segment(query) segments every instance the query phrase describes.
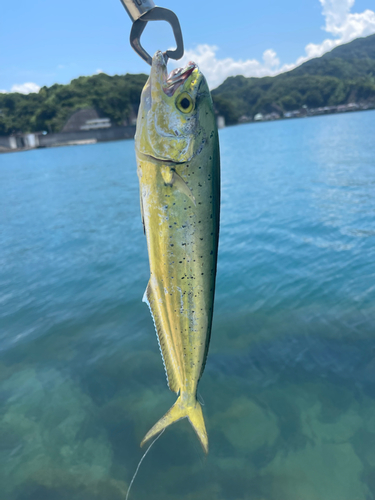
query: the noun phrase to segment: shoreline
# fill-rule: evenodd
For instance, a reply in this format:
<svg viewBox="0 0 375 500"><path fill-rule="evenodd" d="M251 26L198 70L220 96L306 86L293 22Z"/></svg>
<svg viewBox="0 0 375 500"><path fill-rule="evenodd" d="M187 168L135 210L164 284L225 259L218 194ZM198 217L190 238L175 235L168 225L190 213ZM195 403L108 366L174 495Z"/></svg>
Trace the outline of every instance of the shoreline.
<svg viewBox="0 0 375 500"><path fill-rule="evenodd" d="M135 130L135 126L128 126L125 134L118 135L118 132L110 135L114 137L103 137L103 130L70 132L69 135L70 140L62 140L68 133L61 132L48 134L42 137L48 138L43 145L39 143L35 146L29 146L13 148L5 148L1 143L12 138L24 137L37 134L20 134L17 136L0 136L0 150L0 154L22 152L33 150L57 147L74 146L95 144L103 142L112 142L124 140L134 139ZM298 114L293 114L289 116L273 116L267 117L268 115L256 120L252 119L239 121L240 122L219 127L220 129L247 124L261 123L288 120L299 118L307 118L321 116L327 116L341 114L375 110L375 105L365 107L351 107L347 109L339 109L329 112L315 112L315 109L308 109L301 111L299 109ZM126 127L114 127L106 130L112 132ZM94 137L94 135L98 135L99 132L99 137ZM82 135L86 136L84 139Z"/></svg>

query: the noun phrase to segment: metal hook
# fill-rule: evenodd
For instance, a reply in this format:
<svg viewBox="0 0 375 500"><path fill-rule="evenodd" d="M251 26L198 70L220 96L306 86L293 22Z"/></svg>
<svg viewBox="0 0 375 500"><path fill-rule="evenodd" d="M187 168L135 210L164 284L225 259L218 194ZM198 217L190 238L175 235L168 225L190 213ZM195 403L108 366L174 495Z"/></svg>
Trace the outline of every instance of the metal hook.
<svg viewBox="0 0 375 500"><path fill-rule="evenodd" d="M153 0L121 0L130 17L133 21L133 24L130 35L130 43L133 49L150 65L152 64L152 58L141 45L140 38L146 26L149 21L158 21L163 20L168 22L172 27L176 43L176 50L168 50L164 53L168 58L179 59L183 56L184 52L182 33L179 21L175 13L171 10L155 6Z"/></svg>

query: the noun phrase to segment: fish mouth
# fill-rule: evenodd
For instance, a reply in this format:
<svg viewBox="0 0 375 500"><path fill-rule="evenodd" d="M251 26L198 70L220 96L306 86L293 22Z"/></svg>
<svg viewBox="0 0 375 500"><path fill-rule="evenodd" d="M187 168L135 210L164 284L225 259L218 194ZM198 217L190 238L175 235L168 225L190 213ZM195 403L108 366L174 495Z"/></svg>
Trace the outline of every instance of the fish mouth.
<svg viewBox="0 0 375 500"><path fill-rule="evenodd" d="M173 96L176 91L188 78L197 67L195 63L190 61L185 68L178 68L171 71L167 77L163 84L163 89L164 93L168 96Z"/></svg>

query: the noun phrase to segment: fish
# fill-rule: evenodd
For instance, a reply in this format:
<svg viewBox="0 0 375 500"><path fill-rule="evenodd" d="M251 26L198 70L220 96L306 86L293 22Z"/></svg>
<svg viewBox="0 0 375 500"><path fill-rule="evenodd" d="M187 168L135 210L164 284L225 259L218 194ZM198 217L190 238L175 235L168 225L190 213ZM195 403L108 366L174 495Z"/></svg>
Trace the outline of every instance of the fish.
<svg viewBox="0 0 375 500"><path fill-rule="evenodd" d="M136 127L135 145L140 192L140 202L143 227L147 242L150 270L150 277L143 299L149 307L154 323L164 364L169 389L178 395L176 402L145 436L141 446L171 424L183 418L188 418L198 437L204 451L208 454L208 438L200 402L196 399L198 384L205 367L211 334L218 250L220 207L220 159L218 134L211 95L205 78L195 63L191 62L185 67L173 70L168 76L166 57L159 51L153 56L150 75L142 92Z"/></svg>

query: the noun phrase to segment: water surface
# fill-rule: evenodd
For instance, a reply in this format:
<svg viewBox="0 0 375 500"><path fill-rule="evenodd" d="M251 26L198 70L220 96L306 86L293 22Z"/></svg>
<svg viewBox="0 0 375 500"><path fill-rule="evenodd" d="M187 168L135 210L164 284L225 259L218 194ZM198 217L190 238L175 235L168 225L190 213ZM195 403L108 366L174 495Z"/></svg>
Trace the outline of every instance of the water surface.
<svg viewBox="0 0 375 500"><path fill-rule="evenodd" d="M210 453L206 459L187 420L176 423L163 434L143 463L129 499L140 500L366 500L375 499L375 140L375 111L237 126L220 131L222 162L222 223L213 332L207 366L199 387L210 441ZM143 436L175 401L175 395L168 391L152 322L147 306L140 302L149 277L146 244L141 225L133 141L30 151L0 155L0 485L5 500L122 500L142 452L138 446Z"/></svg>

